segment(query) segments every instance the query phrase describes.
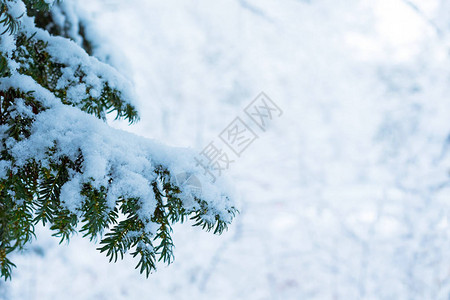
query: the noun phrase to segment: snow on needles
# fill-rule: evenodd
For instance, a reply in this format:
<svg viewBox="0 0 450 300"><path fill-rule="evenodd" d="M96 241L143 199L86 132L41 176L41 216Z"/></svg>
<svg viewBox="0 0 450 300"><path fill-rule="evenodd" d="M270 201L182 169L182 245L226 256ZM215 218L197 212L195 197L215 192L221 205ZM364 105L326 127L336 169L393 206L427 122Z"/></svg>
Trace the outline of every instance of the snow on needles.
<svg viewBox="0 0 450 300"><path fill-rule="evenodd" d="M105 122L73 106L65 105L48 90L40 85L29 76L18 73L17 69L11 68L11 77L0 79L0 89L14 88L26 92L33 92L33 96L47 109L34 116L29 138L18 141L12 138L8 139L6 145L14 160L14 165L2 161L0 167L2 177L6 176L6 169L24 166L29 160L35 160L45 166L64 157L74 161L82 154L83 164L81 173L73 171L68 182L64 184L61 190L61 201L70 211L77 213L84 200L80 192L84 183L89 183L95 188L108 187L108 206L113 209L119 197L139 198L141 202L139 214L149 220L156 207L156 201L152 186L156 177L155 168L162 165L173 175L182 172L191 172L202 181L202 197L206 202L208 211L204 216L205 220L212 222L217 215L226 222L231 221L230 209L235 204L223 193L224 183L213 184L208 182L200 170L196 168L193 151L167 147L158 143L108 126ZM58 87L66 87L68 96L74 99L72 103L76 105L86 92L86 85L90 86L90 93L98 96L106 82L112 88L119 91L123 100L133 105L133 92L132 85L112 67L87 54L78 44L65 38L52 36L47 32L36 27L32 18L26 16L25 7L22 1L12 1L7 3L15 15L23 15L20 19L20 32L47 43L46 50L55 62L66 66L58 82ZM193 199L193 195L181 188L180 196L187 211L199 210L199 203ZM2 35L1 50L10 59L13 43L10 38ZM78 71L85 73L84 82L70 87L70 79ZM17 113L28 115L30 112L21 101ZM0 132L5 138L6 130L3 124ZM12 59L8 62L10 67L14 65ZM56 150L49 154L51 148Z"/></svg>

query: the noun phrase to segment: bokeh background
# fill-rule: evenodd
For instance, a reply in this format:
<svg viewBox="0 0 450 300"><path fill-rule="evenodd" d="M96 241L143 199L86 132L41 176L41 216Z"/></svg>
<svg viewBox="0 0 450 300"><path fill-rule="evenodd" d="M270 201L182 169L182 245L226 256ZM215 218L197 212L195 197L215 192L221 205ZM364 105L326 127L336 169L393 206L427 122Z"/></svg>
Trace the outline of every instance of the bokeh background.
<svg viewBox="0 0 450 300"><path fill-rule="evenodd" d="M79 0L83 18L91 20L92 39L100 45L97 51L135 83L141 122L132 126L110 120L111 125L170 145L204 149L263 90L284 112L235 162L226 173L238 192L240 213L226 233L218 237L186 224L174 226L175 262L169 266L161 265L147 280L134 269L136 262L129 258L114 264L95 250L96 246L76 235L68 245L59 245L46 228L38 228L38 239L25 251L12 258L16 265L12 281L0 284L0 298L11 299L351 299L450 299L450 0L214 0L159 1L151 0Z"/></svg>

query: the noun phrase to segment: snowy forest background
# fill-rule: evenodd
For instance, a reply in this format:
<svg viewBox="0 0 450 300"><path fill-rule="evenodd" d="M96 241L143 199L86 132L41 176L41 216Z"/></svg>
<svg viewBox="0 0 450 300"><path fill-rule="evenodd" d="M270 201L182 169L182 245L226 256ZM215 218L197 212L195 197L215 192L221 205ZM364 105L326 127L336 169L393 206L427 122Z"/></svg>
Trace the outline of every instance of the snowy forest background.
<svg viewBox="0 0 450 300"><path fill-rule="evenodd" d="M240 198L240 212L226 234L215 236L189 226L176 225L174 229L175 261L171 266L160 265L158 271L147 279L132 268L131 257L112 265L88 241L75 236L69 245L60 246L45 228L38 228L38 239L23 253L13 256L17 267L12 281L0 283L0 297L7 299L390 299L448 299L450 295L450 14L450 0L311 0L259 1L249 0L217 1L79 0L76 7L97 34L90 37L99 44L96 55L109 58L116 68L135 82L141 121L133 126L110 120L111 125L175 146L191 147L200 150L216 137L262 90L283 109L284 113L232 166L227 175L233 179Z"/></svg>

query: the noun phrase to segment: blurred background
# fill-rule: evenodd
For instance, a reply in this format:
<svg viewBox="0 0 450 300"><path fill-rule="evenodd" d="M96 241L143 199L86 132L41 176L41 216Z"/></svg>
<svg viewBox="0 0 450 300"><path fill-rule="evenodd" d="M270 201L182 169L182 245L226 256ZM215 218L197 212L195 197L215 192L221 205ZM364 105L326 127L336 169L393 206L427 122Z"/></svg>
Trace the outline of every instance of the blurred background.
<svg viewBox="0 0 450 300"><path fill-rule="evenodd" d="M175 262L168 267L163 264L147 279L134 269L136 262L128 257L114 265L95 250L96 246L76 235L69 245L60 245L45 228L38 228L37 239L25 252L12 257L17 266L12 281L0 284L0 293L7 299L437 299L450 299L450 0L214 0L161 1L147 0L80 0L78 4L96 32L92 37L101 47L97 50L135 83L141 122L132 126L111 120L111 125L174 146L190 147L200 151L222 131L263 90L283 111L245 152L230 167L226 174L233 182L239 196L240 213L225 234L216 236L185 224L174 226Z"/></svg>

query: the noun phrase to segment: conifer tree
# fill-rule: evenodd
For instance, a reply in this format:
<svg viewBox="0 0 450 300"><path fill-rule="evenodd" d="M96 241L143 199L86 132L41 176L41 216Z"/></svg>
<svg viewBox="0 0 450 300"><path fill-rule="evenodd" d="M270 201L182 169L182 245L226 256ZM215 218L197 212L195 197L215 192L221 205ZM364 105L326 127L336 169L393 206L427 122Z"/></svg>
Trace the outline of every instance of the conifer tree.
<svg viewBox="0 0 450 300"><path fill-rule="evenodd" d="M222 186L210 183L202 172L196 170L192 152L186 150L172 148L108 127L105 116L111 112L118 119L124 119L133 124L139 118L133 102L133 92L127 80L113 68L93 56L94 49L93 42L86 39L86 25L73 16L70 4L48 0L0 0L0 137L1 141L0 180L0 274L5 280L11 277L12 268L11 253L23 249L35 237L34 226L39 223L49 226L55 236L66 242L76 231L93 241L99 241L98 251L105 252L110 261L115 261L129 251L132 256L137 258L137 269L148 276L158 260L169 263L173 260L172 224L191 218L198 227L220 233L227 228L237 210ZM202 193L196 194L174 180L176 172L187 172L201 179Z"/></svg>

